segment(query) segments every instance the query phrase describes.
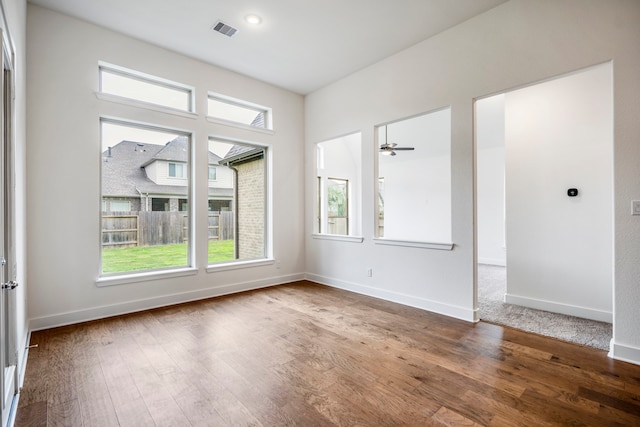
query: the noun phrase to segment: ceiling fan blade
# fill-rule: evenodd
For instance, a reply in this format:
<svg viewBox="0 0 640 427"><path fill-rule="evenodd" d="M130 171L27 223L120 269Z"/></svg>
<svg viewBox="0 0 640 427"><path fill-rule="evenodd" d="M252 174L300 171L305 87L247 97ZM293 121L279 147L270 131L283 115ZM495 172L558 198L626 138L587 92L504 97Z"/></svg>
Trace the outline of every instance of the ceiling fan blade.
<svg viewBox="0 0 640 427"><path fill-rule="evenodd" d="M393 148L393 150L413 150L416 148L412 147L397 147Z"/></svg>

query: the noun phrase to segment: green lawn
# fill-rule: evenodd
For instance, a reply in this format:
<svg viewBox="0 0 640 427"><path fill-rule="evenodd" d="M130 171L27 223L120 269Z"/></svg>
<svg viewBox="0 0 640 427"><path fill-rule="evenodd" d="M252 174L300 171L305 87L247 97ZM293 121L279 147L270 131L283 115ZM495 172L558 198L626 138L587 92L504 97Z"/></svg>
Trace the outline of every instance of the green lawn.
<svg viewBox="0 0 640 427"><path fill-rule="evenodd" d="M167 267L182 267L187 265L187 244L170 244L172 245L142 246L126 248L103 248L102 255L102 263L103 273L111 273L146 270ZM214 240L209 240L208 259L209 263L234 260L234 240L228 240L220 241Z"/></svg>

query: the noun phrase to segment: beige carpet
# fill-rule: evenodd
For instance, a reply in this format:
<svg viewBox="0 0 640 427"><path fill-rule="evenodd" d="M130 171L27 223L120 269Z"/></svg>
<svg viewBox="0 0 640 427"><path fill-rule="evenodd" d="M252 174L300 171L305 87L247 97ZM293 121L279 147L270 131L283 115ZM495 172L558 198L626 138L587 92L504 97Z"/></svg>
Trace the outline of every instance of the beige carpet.
<svg viewBox="0 0 640 427"><path fill-rule="evenodd" d="M480 264L478 268L478 301L481 320L511 327L579 344L593 347L603 350L609 350L609 344L612 337L612 324L533 309L503 302L506 289L506 271L504 267L485 265Z"/></svg>

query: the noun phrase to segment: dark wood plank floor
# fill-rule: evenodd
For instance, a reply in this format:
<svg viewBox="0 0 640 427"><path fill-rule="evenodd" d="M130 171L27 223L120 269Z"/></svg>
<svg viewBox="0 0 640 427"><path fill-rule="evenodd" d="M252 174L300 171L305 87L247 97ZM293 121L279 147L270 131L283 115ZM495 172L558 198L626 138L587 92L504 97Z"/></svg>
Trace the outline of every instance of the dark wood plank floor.
<svg viewBox="0 0 640 427"><path fill-rule="evenodd" d="M473 324L308 282L298 283L56 329L32 333L31 342L40 346L30 351L17 417L16 426L326 426L428 426L433 425L550 426L555 425L640 426L640 366L612 360L604 352L485 323Z"/></svg>

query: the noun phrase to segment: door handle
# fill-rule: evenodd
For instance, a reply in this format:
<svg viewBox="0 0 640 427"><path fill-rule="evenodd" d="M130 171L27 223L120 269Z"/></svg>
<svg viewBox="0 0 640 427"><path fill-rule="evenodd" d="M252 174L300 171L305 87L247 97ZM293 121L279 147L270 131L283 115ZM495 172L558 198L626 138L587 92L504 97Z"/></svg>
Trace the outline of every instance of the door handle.
<svg viewBox="0 0 640 427"><path fill-rule="evenodd" d="M12 290L18 287L18 283L15 281L12 280L2 284L2 288L3 290L7 289L8 290Z"/></svg>

